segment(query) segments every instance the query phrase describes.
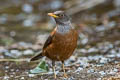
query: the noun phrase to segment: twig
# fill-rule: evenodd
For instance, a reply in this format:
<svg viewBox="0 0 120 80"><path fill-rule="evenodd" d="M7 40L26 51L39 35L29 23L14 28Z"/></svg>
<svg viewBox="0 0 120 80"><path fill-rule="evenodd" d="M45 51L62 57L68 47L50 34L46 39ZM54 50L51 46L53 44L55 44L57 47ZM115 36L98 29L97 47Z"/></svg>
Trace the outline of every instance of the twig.
<svg viewBox="0 0 120 80"><path fill-rule="evenodd" d="M0 59L0 62L7 62L5 61L14 62L23 62L24 61L29 62L31 60L29 59Z"/></svg>

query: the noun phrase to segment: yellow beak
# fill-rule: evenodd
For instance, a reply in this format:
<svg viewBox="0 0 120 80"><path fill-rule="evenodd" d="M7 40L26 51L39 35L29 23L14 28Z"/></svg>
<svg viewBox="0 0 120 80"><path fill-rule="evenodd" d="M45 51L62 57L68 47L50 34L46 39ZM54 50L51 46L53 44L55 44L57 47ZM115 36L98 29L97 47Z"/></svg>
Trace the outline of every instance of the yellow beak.
<svg viewBox="0 0 120 80"><path fill-rule="evenodd" d="M58 16L53 13L48 13L48 15L54 17L54 18L58 18Z"/></svg>

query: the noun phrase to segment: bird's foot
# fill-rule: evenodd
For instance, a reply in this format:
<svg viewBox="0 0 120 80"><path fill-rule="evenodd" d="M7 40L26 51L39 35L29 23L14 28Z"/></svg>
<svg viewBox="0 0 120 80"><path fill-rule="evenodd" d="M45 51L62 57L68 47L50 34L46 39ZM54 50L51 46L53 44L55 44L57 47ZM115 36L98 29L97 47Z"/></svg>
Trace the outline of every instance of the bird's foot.
<svg viewBox="0 0 120 80"><path fill-rule="evenodd" d="M56 79L57 78L55 72L54 75L54 79Z"/></svg>
<svg viewBox="0 0 120 80"><path fill-rule="evenodd" d="M65 73L64 72L64 77L67 78L68 78L67 74Z"/></svg>

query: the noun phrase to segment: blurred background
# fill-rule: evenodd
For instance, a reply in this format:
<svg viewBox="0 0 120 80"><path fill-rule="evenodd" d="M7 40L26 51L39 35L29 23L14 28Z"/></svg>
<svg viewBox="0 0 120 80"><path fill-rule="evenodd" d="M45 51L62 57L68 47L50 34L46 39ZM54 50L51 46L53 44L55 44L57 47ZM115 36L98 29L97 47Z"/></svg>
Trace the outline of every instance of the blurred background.
<svg viewBox="0 0 120 80"><path fill-rule="evenodd" d="M66 11L67 14L71 16L73 25L75 26L79 33L79 36L78 47L76 51L77 55L74 56L75 60L77 58L76 56L100 55L101 56L108 55L115 57L120 57L120 6L120 0L4 0L0 1L0 59L5 59L5 58L9 59L28 58L32 56L30 55L34 55L37 51L41 50L42 47L46 39L51 31L55 27L55 23L53 19L46 14L49 12L53 12L57 10L62 10ZM0 75L4 76L6 73ZM75 61L73 58L71 60ZM8 63L6 64L10 64L12 63ZM1 65L4 66L4 64ZM1 70L0 73L2 73Z"/></svg>
<svg viewBox="0 0 120 80"><path fill-rule="evenodd" d="M85 28L85 27L90 28L91 32L94 30L98 31L102 31L106 29L116 27L117 29L117 25L119 25L120 4L119 0L99 0L101 1L95 0L77 0L75 1L71 0L65 1L67 0L23 0L5 0L0 3L1 7L0 8L0 43L1 45L5 45L7 43L3 41L6 40L8 40L8 38L13 41L17 42L21 41L30 42L35 42L35 37L41 33L42 33L51 31L54 27L54 21L49 18L51 17L47 16L48 11L49 12L52 12L58 10L64 10L72 17L72 21L77 28ZM85 30L90 30L88 29L83 29Z"/></svg>

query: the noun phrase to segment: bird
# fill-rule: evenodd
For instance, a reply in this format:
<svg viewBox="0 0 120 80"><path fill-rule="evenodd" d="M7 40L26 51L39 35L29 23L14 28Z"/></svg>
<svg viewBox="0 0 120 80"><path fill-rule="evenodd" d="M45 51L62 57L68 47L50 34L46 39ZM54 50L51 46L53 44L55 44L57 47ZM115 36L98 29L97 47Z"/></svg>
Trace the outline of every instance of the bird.
<svg viewBox="0 0 120 80"><path fill-rule="evenodd" d="M62 63L62 69L64 73L63 74L64 77L67 78L68 78L68 77L65 71L64 62L66 60L71 57L73 53L76 47L77 47L78 33L74 26L72 26L71 22L71 18L64 12L66 11L56 11L52 13L48 13L48 16L50 16L55 20L56 24L56 26L50 34L43 46L41 53L38 54L33 57L32 57L30 61L34 61L39 59L43 57L44 56L48 57L52 62L52 66L54 75L55 80L56 78L55 65L55 61L61 61Z"/></svg>

